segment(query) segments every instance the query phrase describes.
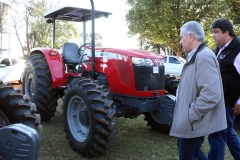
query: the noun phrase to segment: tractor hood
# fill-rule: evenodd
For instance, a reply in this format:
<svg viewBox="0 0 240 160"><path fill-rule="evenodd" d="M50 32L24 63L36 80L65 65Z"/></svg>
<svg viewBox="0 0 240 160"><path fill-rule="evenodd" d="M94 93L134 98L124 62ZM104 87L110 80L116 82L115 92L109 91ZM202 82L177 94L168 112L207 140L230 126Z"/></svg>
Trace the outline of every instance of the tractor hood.
<svg viewBox="0 0 240 160"><path fill-rule="evenodd" d="M133 57L146 58L162 59L164 58L164 56L159 54L158 53L145 50L133 49L122 49L108 48L102 49L104 48L96 48L96 52L97 50L101 50L101 52L110 52L124 55Z"/></svg>

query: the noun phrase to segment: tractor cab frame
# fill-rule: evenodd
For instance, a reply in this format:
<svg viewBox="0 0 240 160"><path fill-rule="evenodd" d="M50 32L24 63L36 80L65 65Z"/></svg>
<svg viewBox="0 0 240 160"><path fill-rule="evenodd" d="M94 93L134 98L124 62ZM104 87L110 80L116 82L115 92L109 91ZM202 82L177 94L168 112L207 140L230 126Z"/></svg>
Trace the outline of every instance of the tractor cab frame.
<svg viewBox="0 0 240 160"><path fill-rule="evenodd" d="M92 35L91 39L92 57L92 76L94 75L95 69L95 19L104 17L107 18L109 18L107 17L113 13L103 11L99 11L95 10L95 8L93 0L90 0L92 9L88 9L73 7L69 6L61 7L51 10L50 10L44 14L44 18L47 18L46 22L48 23L52 23L52 39L51 48L54 48L55 46L55 25L56 25L55 21L57 20L61 20L78 22L82 22L83 24L83 44L86 45L86 23L87 21L91 21Z"/></svg>

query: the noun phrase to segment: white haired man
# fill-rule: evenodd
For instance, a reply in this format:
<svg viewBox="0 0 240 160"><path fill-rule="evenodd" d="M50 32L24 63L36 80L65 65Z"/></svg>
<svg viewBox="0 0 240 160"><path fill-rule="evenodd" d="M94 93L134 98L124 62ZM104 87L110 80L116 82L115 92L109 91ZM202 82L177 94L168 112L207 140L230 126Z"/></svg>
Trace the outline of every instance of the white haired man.
<svg viewBox="0 0 240 160"><path fill-rule="evenodd" d="M201 150L205 135L208 135L225 129L227 126L226 119L222 117L225 113L224 97L220 70L218 61L213 51L208 48L203 42L205 37L204 31L201 25L195 21L186 22L181 28L180 37L180 43L187 54L188 52L188 60L184 66L181 75L181 79L178 87L176 99L176 103L173 116L173 121L170 132L170 136L178 137L179 160L202 160L207 158Z"/></svg>

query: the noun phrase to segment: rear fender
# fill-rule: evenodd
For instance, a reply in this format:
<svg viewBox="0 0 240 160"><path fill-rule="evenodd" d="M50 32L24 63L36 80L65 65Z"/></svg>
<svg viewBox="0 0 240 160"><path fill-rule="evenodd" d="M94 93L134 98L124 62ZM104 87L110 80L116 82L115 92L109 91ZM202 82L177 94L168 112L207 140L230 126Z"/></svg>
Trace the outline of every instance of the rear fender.
<svg viewBox="0 0 240 160"><path fill-rule="evenodd" d="M59 87L60 86L66 86L67 82L67 76L65 72L65 66L64 64L61 56L57 50L49 48L35 48L31 50L30 55L35 54L43 54L45 57L48 64L52 79L52 87L55 88Z"/></svg>

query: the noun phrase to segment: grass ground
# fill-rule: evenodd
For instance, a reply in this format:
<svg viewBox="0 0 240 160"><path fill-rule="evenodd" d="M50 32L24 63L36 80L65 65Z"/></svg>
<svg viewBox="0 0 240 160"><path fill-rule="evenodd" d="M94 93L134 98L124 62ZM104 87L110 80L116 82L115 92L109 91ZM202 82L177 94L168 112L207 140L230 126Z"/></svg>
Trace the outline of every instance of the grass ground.
<svg viewBox="0 0 240 160"><path fill-rule="evenodd" d="M118 131L116 135L116 139L111 148L106 154L100 157L96 158L89 158L92 160L150 160L177 160L178 156L176 144L177 139L164 134L152 131L147 125L146 121L143 120L145 116L140 116L135 119L122 118L118 118L117 126L116 127ZM75 159L84 160L88 160L72 150L67 141L63 130L62 117L62 111L60 107L57 107L57 112L53 118L46 122L42 122L43 128L42 140L40 149L39 160L77 160ZM206 154L209 147L207 140L205 140L202 149ZM227 151L225 160L233 160L228 150ZM240 134L239 130L238 132L239 136ZM61 103L61 101L58 102Z"/></svg>

